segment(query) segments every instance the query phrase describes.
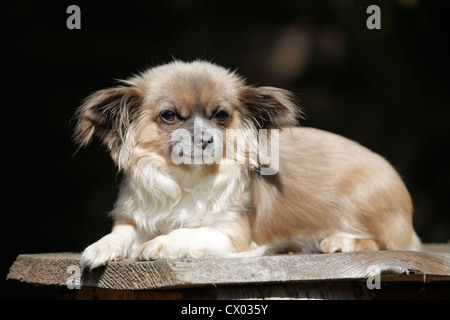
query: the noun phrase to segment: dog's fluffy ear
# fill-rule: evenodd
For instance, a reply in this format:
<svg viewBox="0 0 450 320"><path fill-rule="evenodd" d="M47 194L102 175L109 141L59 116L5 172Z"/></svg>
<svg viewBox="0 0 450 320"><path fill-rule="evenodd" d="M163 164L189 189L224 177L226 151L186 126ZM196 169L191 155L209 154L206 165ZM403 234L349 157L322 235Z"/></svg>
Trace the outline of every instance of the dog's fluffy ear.
<svg viewBox="0 0 450 320"><path fill-rule="evenodd" d="M298 124L298 119L303 117L299 106L296 104L294 95L290 91L272 87L245 87L240 93L240 100L245 105L244 114L252 120L258 128L267 129L272 129L293 126Z"/></svg>
<svg viewBox="0 0 450 320"><path fill-rule="evenodd" d="M131 122L137 115L139 107L142 103L142 94L136 87L119 86L117 87L101 90L89 96L81 107L77 110L76 117L78 120L75 130L74 139L80 146L87 146L95 133L103 143L107 145L111 152L112 157L116 159L121 146L124 141L126 133Z"/></svg>

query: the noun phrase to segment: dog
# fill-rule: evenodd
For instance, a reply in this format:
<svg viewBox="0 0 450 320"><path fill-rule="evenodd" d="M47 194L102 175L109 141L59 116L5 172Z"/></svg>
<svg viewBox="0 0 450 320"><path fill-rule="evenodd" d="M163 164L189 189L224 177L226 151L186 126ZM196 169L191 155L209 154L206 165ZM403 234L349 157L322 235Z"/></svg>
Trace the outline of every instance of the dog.
<svg viewBox="0 0 450 320"><path fill-rule="evenodd" d="M89 96L77 111L74 138L79 147L87 146L95 135L107 146L111 156L123 176L117 200L111 214L114 220L112 232L86 248L82 254L81 263L91 269L120 259L156 260L161 259L250 256L283 251L316 252L325 253L382 250L419 250L421 243L412 226L412 200L400 176L387 160L355 142L335 134L317 129L297 126L303 114L292 92L279 88L250 86L236 73L209 62L199 60L188 62L176 61L151 68L122 82L118 86L98 91Z"/></svg>

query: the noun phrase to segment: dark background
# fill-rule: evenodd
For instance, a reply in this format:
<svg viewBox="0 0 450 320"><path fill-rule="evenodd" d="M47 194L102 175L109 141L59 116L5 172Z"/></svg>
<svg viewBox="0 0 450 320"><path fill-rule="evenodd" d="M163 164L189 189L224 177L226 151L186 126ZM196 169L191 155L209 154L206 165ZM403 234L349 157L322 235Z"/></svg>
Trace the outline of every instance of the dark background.
<svg viewBox="0 0 450 320"><path fill-rule="evenodd" d="M88 148L77 152L71 138L75 122L70 120L83 99L94 91L117 84L115 79L124 79L148 67L171 61L173 57L188 60L203 58L232 69L247 77L249 83L282 87L294 91L300 98L307 115L302 124L335 132L355 140L386 157L400 172L412 195L415 207L414 224L419 236L426 242L447 242L450 237L449 148L450 144L449 61L448 2L411 0L393 1L193 1L172 0L141 2L66 2L16 1L1 5L2 96L1 100L2 144L1 298L43 298L52 297L47 289L5 280L9 267L19 253L78 251L110 231L111 223L106 213L112 209L120 177L104 148L96 141ZM81 30L68 30L66 9L72 3L81 7ZM368 30L366 7L376 3L381 9L381 30Z"/></svg>

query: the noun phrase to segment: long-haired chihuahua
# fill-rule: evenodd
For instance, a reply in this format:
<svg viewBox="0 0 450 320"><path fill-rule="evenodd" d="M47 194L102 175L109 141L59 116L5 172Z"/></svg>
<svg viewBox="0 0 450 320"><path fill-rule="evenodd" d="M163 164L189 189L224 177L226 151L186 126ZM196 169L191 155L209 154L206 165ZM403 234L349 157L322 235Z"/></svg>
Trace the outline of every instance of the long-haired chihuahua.
<svg viewBox="0 0 450 320"><path fill-rule="evenodd" d="M279 88L249 86L238 74L204 61L185 62L175 61L148 70L123 82L118 86L96 92L87 98L76 114L78 120L74 137L79 145L86 146L95 135L107 146L115 163L124 175L112 214L114 225L111 233L84 249L81 260L86 267L94 268L113 260L128 259L152 260L157 259L249 256L287 250L306 252L347 252L369 250L419 250L421 244L412 226L412 200L400 176L383 157L344 137L316 129L296 126L302 114L292 93Z"/></svg>

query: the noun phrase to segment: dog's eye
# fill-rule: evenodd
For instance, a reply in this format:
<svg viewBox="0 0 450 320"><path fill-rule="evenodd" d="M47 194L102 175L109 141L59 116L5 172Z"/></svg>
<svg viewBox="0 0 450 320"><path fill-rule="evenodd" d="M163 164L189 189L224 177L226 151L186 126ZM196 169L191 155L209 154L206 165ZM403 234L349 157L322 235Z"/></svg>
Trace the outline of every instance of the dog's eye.
<svg viewBox="0 0 450 320"><path fill-rule="evenodd" d="M218 124L222 125L226 123L230 117L230 115L225 111L218 111L214 116L212 120Z"/></svg>
<svg viewBox="0 0 450 320"><path fill-rule="evenodd" d="M172 124L180 120L180 117L175 112L171 111L164 111L160 116L161 119L167 123Z"/></svg>

